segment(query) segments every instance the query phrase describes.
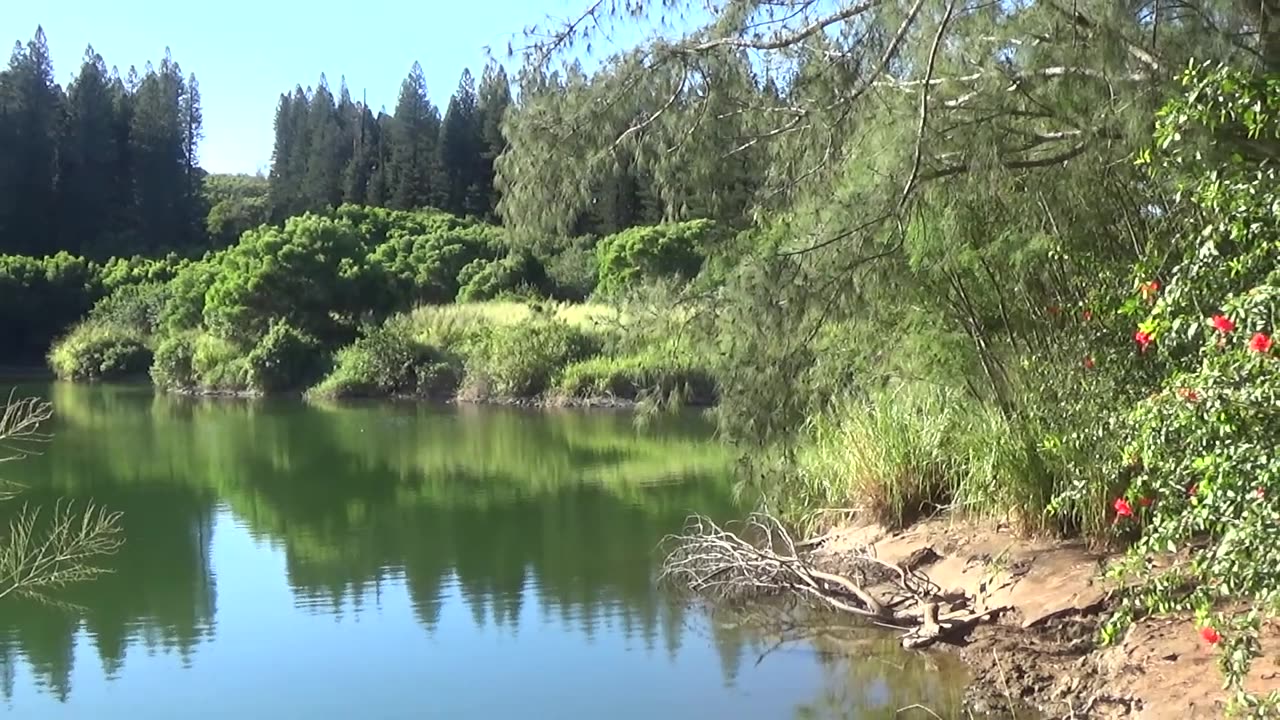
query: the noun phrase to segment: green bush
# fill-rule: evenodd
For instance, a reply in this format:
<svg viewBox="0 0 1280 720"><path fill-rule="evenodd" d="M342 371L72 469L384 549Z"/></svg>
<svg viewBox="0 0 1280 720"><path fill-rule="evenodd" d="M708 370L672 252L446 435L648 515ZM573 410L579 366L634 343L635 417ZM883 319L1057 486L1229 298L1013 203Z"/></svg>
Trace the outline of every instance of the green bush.
<svg viewBox="0 0 1280 720"><path fill-rule="evenodd" d="M592 235L571 239L564 245L541 257L547 279L547 295L553 299L574 302L585 302L595 290L598 282L599 266L596 248L598 239Z"/></svg>
<svg viewBox="0 0 1280 720"><path fill-rule="evenodd" d="M147 347L146 336L130 328L94 322L83 322L74 327L70 333L55 344L48 358L51 367L59 379L91 381L123 378L145 374L152 363L152 351Z"/></svg>
<svg viewBox="0 0 1280 720"><path fill-rule="evenodd" d="M496 261L507 253L501 229L492 226L460 220L427 222L426 227L414 228L423 223L411 222L400 213L391 217L407 227L388 229L388 239L375 247L368 261L383 268L389 277L397 304L402 310L417 304L449 303L457 298L464 282L468 282L488 263ZM480 261L465 280L460 280L464 269Z"/></svg>
<svg viewBox="0 0 1280 720"><path fill-rule="evenodd" d="M717 395L715 381L709 370L686 358L675 358L659 351L619 357L597 357L574 363L565 368L557 386L559 393L568 398L586 399L608 397L630 400L654 397L664 400L674 399L683 404L710 405L714 403Z"/></svg>
<svg viewBox="0 0 1280 720"><path fill-rule="evenodd" d="M309 397L330 399L356 397L409 396L444 398L452 396L456 392L461 376L461 362L454 357L416 339L414 328L406 316L397 316L360 338L352 345L344 348L337 353L334 370L307 393Z"/></svg>
<svg viewBox="0 0 1280 720"><path fill-rule="evenodd" d="M459 289L457 302L475 302L488 300L521 292L531 292L546 282L545 272L540 262L527 253L513 252L498 260L478 259L468 264L458 275Z"/></svg>
<svg viewBox="0 0 1280 720"><path fill-rule="evenodd" d="M150 374L154 385L162 389L171 390L179 390L193 388L197 383L194 366L194 358L198 333L191 331L171 334L163 338L156 347Z"/></svg>
<svg viewBox="0 0 1280 720"><path fill-rule="evenodd" d="M236 245L215 256L216 263L203 308L204 326L212 332L240 343L254 343L266 333L275 321L287 321L290 325L325 342L339 341L354 333L354 329L364 316L382 317L390 310L390 295L379 265L366 263L365 245L355 227L347 222L308 214L288 219L283 228L267 226L245 233Z"/></svg>
<svg viewBox="0 0 1280 720"><path fill-rule="evenodd" d="M610 295L640 282L658 279L690 280L698 274L709 246L716 236L716 224L710 220L701 219L684 222L631 228L602 239L597 247L599 267L598 291Z"/></svg>
<svg viewBox="0 0 1280 720"><path fill-rule="evenodd" d="M1280 307L1280 175L1269 149L1280 135L1280 90L1273 79L1202 65L1185 73L1186 95L1170 102L1159 115L1153 147L1141 157L1178 202L1167 210L1180 255L1170 265L1165 257L1152 257L1137 269L1141 289L1130 304L1147 311L1133 334L1143 362L1161 372L1161 387L1131 408L1129 458L1134 474L1132 486L1113 501L1117 528L1140 537L1117 572L1137 581L1108 631L1109 639L1138 613L1189 611L1222 639L1219 661L1236 705L1253 716L1273 716L1280 707L1280 692L1261 699L1243 687L1252 660L1261 654L1257 630L1280 609L1280 567L1273 558L1280 531L1280 456L1275 451L1280 433L1280 347L1274 347ZM1186 562L1158 562L1165 555L1191 548Z"/></svg>
<svg viewBox="0 0 1280 720"><path fill-rule="evenodd" d="M257 391L272 392L306 387L313 383L325 370L326 355L317 339L295 328L282 320L273 323L267 332L249 352L245 359L248 385Z"/></svg>
<svg viewBox="0 0 1280 720"><path fill-rule="evenodd" d="M99 300L88 313L88 320L94 323L130 329L149 337L159 327L160 319L169 300L169 285L156 282L147 282L136 285L125 285Z"/></svg>
<svg viewBox="0 0 1280 720"><path fill-rule="evenodd" d="M249 371L244 348L230 341L207 333L196 335L191 362L195 386L203 390L240 392L249 389Z"/></svg>
<svg viewBox="0 0 1280 720"><path fill-rule="evenodd" d="M0 362L37 361L48 352L53 339L83 317L103 292L95 265L85 260L62 252L50 257L0 256Z"/></svg>
<svg viewBox="0 0 1280 720"><path fill-rule="evenodd" d="M478 341L466 361L466 392L476 397L521 398L536 397L549 389L565 367L572 363L586 359L601 352L601 341L598 335L560 321L536 319L515 324L494 326L488 334Z"/></svg>

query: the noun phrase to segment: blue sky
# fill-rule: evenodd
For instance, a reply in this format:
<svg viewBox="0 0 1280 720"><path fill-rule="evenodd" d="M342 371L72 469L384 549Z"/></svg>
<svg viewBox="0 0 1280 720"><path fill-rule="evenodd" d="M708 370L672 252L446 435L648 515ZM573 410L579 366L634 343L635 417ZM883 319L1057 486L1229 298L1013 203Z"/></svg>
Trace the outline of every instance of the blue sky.
<svg viewBox="0 0 1280 720"><path fill-rule="evenodd" d="M314 85L323 71L336 94L343 74L356 100L364 89L371 107L393 109L400 84L415 59L422 64L432 99L443 110L465 66L478 76L486 60L485 46L504 59L508 40L520 41L522 28L550 17L562 18L581 11L587 0L318 0L220 0L186 5L168 0L50 0L43 2L11 2L0 15L0 42L28 41L41 24L47 35L57 80L64 88L79 68L88 43L124 76L129 66L158 63L167 45L185 73L196 73L202 96L205 138L200 149L201 164L211 172L253 172L269 168L273 137L272 121L279 94L297 85ZM616 40L633 44L645 31L633 30Z"/></svg>

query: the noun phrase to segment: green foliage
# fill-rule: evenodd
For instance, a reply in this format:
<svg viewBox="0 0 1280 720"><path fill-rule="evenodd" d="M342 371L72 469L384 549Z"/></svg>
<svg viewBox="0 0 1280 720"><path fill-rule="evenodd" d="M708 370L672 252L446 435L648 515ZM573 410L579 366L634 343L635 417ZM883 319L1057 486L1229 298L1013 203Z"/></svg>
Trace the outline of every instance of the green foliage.
<svg viewBox="0 0 1280 720"><path fill-rule="evenodd" d="M245 348L230 341L212 334L202 333L194 337L191 359L192 376L195 385L204 390L232 392L241 392L250 387L250 377ZM180 367L181 355L174 356L174 367Z"/></svg>
<svg viewBox="0 0 1280 720"><path fill-rule="evenodd" d="M686 222L631 228L602 239L597 247L599 266L598 289L605 294L614 293L641 282L662 279L691 279L699 272L705 255L713 243L717 228L713 221L701 219Z"/></svg>
<svg viewBox="0 0 1280 720"><path fill-rule="evenodd" d="M260 392L273 392L305 387L326 371L326 356L320 343L316 338L294 328L284 321L274 321L266 333L249 352L245 358L248 386Z"/></svg>
<svg viewBox="0 0 1280 720"><path fill-rule="evenodd" d="M251 343L265 334L273 321L284 320L297 329L327 342L351 333L361 317L385 315L390 309L390 299L378 291L386 285L379 281L380 267L365 263L365 246L355 227L348 222L311 215L288 219L283 228L263 227L245 234L238 244L220 254L203 310L203 320L210 331L232 340Z"/></svg>
<svg viewBox="0 0 1280 720"><path fill-rule="evenodd" d="M353 344L340 350L337 354L333 371L307 393L308 397L329 399L353 397L404 396L448 398L457 390L461 376L461 361L416 338L414 325L407 316L396 316L381 326L366 333Z"/></svg>
<svg viewBox="0 0 1280 720"><path fill-rule="evenodd" d="M486 263L495 261L506 253L501 230L492 226L458 220L449 216L425 214L418 217L428 221L407 224L382 232L374 231L374 237L383 234L388 238L373 250L369 261L385 268L399 304L403 308L413 304L452 302L459 294L462 285L468 283ZM398 220L414 216L407 213L397 213L388 217ZM375 213L374 217L360 226L381 222L380 213ZM463 278L463 271L474 263L479 264Z"/></svg>
<svg viewBox="0 0 1280 720"><path fill-rule="evenodd" d="M477 259L465 266L456 278L461 287L457 297L457 302L479 302L522 291L531 292L534 287L545 284L545 272L539 262L531 255L521 252L513 252L497 260Z"/></svg>
<svg viewBox="0 0 1280 720"><path fill-rule="evenodd" d="M210 175L204 179L203 188L205 203L210 207L204 223L211 244L215 247L224 247L232 244L245 232L270 221L269 184L265 178L249 175Z"/></svg>
<svg viewBox="0 0 1280 720"><path fill-rule="evenodd" d="M656 348L648 352L618 356L600 356L567 365L557 383L557 392L568 398L586 399L615 398L632 401L656 397L665 402L675 401L681 405L712 405L717 397L715 380L708 369L688 356L661 351Z"/></svg>
<svg viewBox="0 0 1280 720"><path fill-rule="evenodd" d="M127 326L91 321L86 321L75 326L68 335L57 342L49 354L49 363L57 377L64 380L89 381L116 379L145 375L152 362L152 352L148 346L146 334Z"/></svg>
<svg viewBox="0 0 1280 720"><path fill-rule="evenodd" d="M1151 337L1148 361L1159 373L1159 389L1132 407L1129 451L1137 470L1125 497L1133 508L1143 508L1133 520L1142 531L1121 570L1143 579L1115 621L1122 624L1139 612L1193 609L1201 623L1215 626L1225 639L1219 661L1238 704L1255 710L1280 705L1280 694L1265 699L1248 696L1243 684L1250 662L1258 655L1257 624L1280 608L1280 573L1274 561L1275 538L1280 535L1280 461L1273 452L1280 429L1280 360L1272 343L1280 301L1279 177L1272 160L1280 139L1280 88L1272 78L1259 78L1230 68L1194 64L1184 75L1185 94L1169 102L1159 115L1154 146L1141 158L1174 196L1169 222L1178 236L1172 258L1154 257L1139 267L1141 281L1159 272L1164 286L1137 328ZM1194 545L1199 548L1188 560L1151 573L1153 558Z"/></svg>
<svg viewBox="0 0 1280 720"><path fill-rule="evenodd" d="M101 288L92 263L64 252L47 258L37 258L21 256L0 256L0 341L0 356L9 361L37 359L48 348L53 336L83 316L101 294Z"/></svg>
<svg viewBox="0 0 1280 720"><path fill-rule="evenodd" d="M163 390L185 390L195 387L197 383L194 361L198 333L192 331L167 334L156 347L150 373L154 385Z"/></svg>
<svg viewBox="0 0 1280 720"><path fill-rule="evenodd" d="M534 398L548 390L564 368L572 363L589 358L600 351L601 341L599 335L561 321L540 319L516 324L496 326L480 340L466 360L466 393L479 398Z"/></svg>

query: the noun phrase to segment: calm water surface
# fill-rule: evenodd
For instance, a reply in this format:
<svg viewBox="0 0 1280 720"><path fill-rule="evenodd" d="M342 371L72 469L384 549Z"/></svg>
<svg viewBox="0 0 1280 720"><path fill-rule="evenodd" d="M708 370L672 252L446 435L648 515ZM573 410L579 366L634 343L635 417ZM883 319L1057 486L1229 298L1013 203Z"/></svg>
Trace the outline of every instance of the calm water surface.
<svg viewBox="0 0 1280 720"><path fill-rule="evenodd" d="M32 718L736 718L879 718L919 702L947 717L958 699L959 677L945 662L896 652L893 637L862 637L850 658L827 640L784 644L671 601L653 585L656 543L694 511L725 518L737 515L724 456L699 418L670 418L638 431L630 415L379 404L322 408L291 401L205 401L155 396L147 388L24 384L19 389L54 401L56 438L41 456L3 465L4 478L28 485L25 500L46 505L61 497L92 499L122 512L127 545L107 563L114 573L64 594L75 609L0 602L0 706L7 717Z"/></svg>

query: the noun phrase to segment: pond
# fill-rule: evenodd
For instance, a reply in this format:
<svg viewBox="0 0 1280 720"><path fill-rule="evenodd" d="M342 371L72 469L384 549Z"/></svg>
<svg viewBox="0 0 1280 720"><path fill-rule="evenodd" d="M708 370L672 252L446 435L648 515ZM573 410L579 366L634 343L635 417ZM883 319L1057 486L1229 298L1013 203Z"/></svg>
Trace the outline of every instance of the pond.
<svg viewBox="0 0 1280 720"><path fill-rule="evenodd" d="M23 383L18 390L54 402L53 440L39 455L0 466L2 478L26 485L22 500L47 507L61 498L98 502L122 513L126 545L105 563L112 573L58 595L64 606L0 600L0 700L8 716L39 718L696 718L893 718L899 708L920 703L945 717L956 711L962 679L945 659L901 653L892 636L864 633L851 657L830 641L778 642L764 633L677 603L654 584L658 542L695 511L726 519L743 513L733 495L728 458L699 416L665 417L643 425L625 412L523 410L382 403L318 407L291 400L202 400L155 395L146 387Z"/></svg>

